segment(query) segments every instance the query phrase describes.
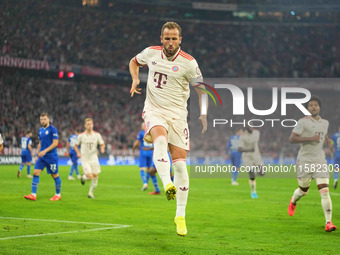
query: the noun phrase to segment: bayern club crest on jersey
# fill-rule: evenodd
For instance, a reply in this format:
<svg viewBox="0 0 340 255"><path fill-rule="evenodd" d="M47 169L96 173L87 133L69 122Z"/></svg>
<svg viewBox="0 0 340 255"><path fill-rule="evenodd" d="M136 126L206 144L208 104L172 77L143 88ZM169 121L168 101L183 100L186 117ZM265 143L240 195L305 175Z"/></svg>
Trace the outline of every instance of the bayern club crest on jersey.
<svg viewBox="0 0 340 255"><path fill-rule="evenodd" d="M147 122L146 125L146 129L148 129L150 125L150 122Z"/></svg>
<svg viewBox="0 0 340 255"><path fill-rule="evenodd" d="M177 66L173 66L172 69L175 73L176 72L179 70L179 67Z"/></svg>

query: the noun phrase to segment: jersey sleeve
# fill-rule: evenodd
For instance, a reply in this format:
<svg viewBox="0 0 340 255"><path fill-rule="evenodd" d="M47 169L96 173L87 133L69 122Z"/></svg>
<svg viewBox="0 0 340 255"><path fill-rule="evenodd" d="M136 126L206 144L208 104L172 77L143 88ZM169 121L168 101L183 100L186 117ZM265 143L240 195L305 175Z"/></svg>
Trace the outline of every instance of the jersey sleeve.
<svg viewBox="0 0 340 255"><path fill-rule="evenodd" d="M32 145L32 140L33 139L29 138L28 143L28 145Z"/></svg>
<svg viewBox="0 0 340 255"><path fill-rule="evenodd" d="M75 143L78 147L81 143L81 139L82 135L80 135L82 134L78 135L76 140Z"/></svg>
<svg viewBox="0 0 340 255"><path fill-rule="evenodd" d="M104 143L104 141L100 133L97 133L98 139L98 141L99 145L103 145Z"/></svg>
<svg viewBox="0 0 340 255"><path fill-rule="evenodd" d="M335 144L337 139L336 134L333 134L332 138L331 139Z"/></svg>
<svg viewBox="0 0 340 255"><path fill-rule="evenodd" d="M58 140L58 132L56 128L54 126L52 129L52 140Z"/></svg>
<svg viewBox="0 0 340 255"><path fill-rule="evenodd" d="M245 136L241 135L239 141L238 149L239 148L244 148L245 144L244 143L244 137Z"/></svg>
<svg viewBox="0 0 340 255"><path fill-rule="evenodd" d="M188 79L191 85L193 85L193 86L199 83L199 82L203 82L203 77L199 67L196 60L194 59L190 61L190 63L188 73Z"/></svg>
<svg viewBox="0 0 340 255"><path fill-rule="evenodd" d="M230 137L228 142L226 150L226 154L228 154L229 151L231 146L231 137Z"/></svg>
<svg viewBox="0 0 340 255"><path fill-rule="evenodd" d="M146 48L141 52L135 56L135 59L138 65L141 66L147 65L148 58L149 52L149 47Z"/></svg>
<svg viewBox="0 0 340 255"><path fill-rule="evenodd" d="M3 139L1 133L0 136L0 145L3 144Z"/></svg>
<svg viewBox="0 0 340 255"><path fill-rule="evenodd" d="M142 131L140 131L137 136L137 140L139 140L142 144L144 136Z"/></svg>
<svg viewBox="0 0 340 255"><path fill-rule="evenodd" d="M292 133L294 133L300 135L301 135L304 129L304 124L302 123L304 123L303 119L300 119L297 123L297 125L293 128Z"/></svg>

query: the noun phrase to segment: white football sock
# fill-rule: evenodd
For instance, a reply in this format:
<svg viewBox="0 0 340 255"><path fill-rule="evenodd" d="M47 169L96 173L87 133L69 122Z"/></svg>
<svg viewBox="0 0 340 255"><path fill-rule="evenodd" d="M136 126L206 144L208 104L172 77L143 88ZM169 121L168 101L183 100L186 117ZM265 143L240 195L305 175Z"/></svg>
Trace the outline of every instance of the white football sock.
<svg viewBox="0 0 340 255"><path fill-rule="evenodd" d="M256 193L256 180L249 180L249 185L252 193Z"/></svg>
<svg viewBox="0 0 340 255"><path fill-rule="evenodd" d="M326 221L326 223L330 221L331 221L332 215L332 202L329 193L329 189L330 188L326 187L319 190L321 197L321 202L325 217Z"/></svg>
<svg viewBox="0 0 340 255"><path fill-rule="evenodd" d="M91 180L84 174L83 173L82 179L86 181L89 180Z"/></svg>
<svg viewBox="0 0 340 255"><path fill-rule="evenodd" d="M93 193L97 186L98 182L98 178L92 178L91 184L90 187L89 193L93 194Z"/></svg>
<svg viewBox="0 0 340 255"><path fill-rule="evenodd" d="M307 194L308 193L303 191L299 188L298 188L294 191L293 196L292 203L295 204L296 204L296 203L299 199Z"/></svg>
<svg viewBox="0 0 340 255"><path fill-rule="evenodd" d="M177 203L176 217L181 216L185 217L185 211L187 203L189 188L189 178L187 170L186 161L185 159L176 159L178 160L174 160L173 166L174 174L174 183L177 189L176 197Z"/></svg>
<svg viewBox="0 0 340 255"><path fill-rule="evenodd" d="M168 145L167 138L164 136L159 136L155 139L154 143L154 147L153 160L158 173L160 178L161 178L163 185L164 189L165 188L167 184L171 183L170 174L170 161L167 150Z"/></svg>

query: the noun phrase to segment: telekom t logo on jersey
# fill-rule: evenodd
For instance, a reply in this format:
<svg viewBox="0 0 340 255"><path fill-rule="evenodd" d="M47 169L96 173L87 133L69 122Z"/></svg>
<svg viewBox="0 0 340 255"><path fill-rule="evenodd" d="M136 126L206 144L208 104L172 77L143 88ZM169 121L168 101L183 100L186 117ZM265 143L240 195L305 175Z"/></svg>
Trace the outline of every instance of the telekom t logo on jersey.
<svg viewBox="0 0 340 255"><path fill-rule="evenodd" d="M155 72L154 75L154 82L157 83L156 89L157 88L164 89L160 86L162 85L166 85L167 81L167 74L159 73L160 72ZM157 77L158 75L158 79L157 81Z"/></svg>
<svg viewBox="0 0 340 255"><path fill-rule="evenodd" d="M311 99L311 94L309 90L303 88L293 87L282 87L281 90L281 115L286 115L286 107L288 104L292 104L296 106L304 115L311 115L311 113L302 105ZM215 84L213 88L220 89L226 89L230 91L232 95L233 99L233 115L244 115L244 108L245 102L244 95L241 89L234 85L228 84ZM272 105L270 109L264 110L259 110L254 108L253 101L253 88L249 87L247 89L247 103L249 111L255 115L262 116L270 115L276 111L278 103L278 88L276 87L272 88ZM202 114L206 114L207 96L206 94L202 101L201 108ZM303 94L305 98L287 98L287 93ZM208 95L212 96L211 94Z"/></svg>

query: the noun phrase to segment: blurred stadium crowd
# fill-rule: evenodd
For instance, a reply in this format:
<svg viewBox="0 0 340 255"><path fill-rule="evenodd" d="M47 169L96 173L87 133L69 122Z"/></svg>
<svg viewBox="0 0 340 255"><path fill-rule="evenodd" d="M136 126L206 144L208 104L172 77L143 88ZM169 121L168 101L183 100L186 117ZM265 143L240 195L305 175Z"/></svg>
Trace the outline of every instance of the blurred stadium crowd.
<svg viewBox="0 0 340 255"><path fill-rule="evenodd" d="M2 71L0 77L0 85L1 89L0 100L1 115L0 122L0 128L5 139L5 147L19 147L20 138L29 129L33 130L36 146L37 142L37 132L41 125L39 119L41 112L48 112L53 122L52 124L58 128L60 139L59 148L66 146L67 138L78 128L84 131L83 122L86 117L92 117L94 120L94 129L102 134L106 143L109 144L108 150L125 149L132 146L135 139L140 128L142 110L144 98L138 96L131 102L129 92L129 86L101 85L86 83L78 83L29 77L14 73L7 74Z"/></svg>
<svg viewBox="0 0 340 255"><path fill-rule="evenodd" d="M0 29L2 36L1 46L3 54L18 57L43 60L47 60L53 62L88 65L127 70L129 59L148 45L159 45L160 28L164 22L151 15L149 16L128 15L123 8L109 11L76 8L69 8L52 5L49 1L12 0L6 1L1 5L1 18ZM336 45L340 38L340 33L333 24L313 24L298 26L293 24L273 23L242 23L232 24L195 22L191 20L180 22L183 32L182 48L197 59L205 76L210 77L335 77L340 75L340 69L336 67Z"/></svg>
<svg viewBox="0 0 340 255"><path fill-rule="evenodd" d="M128 70L128 64L130 59L148 45L159 45L160 28L166 19L166 14L177 12L174 8L164 7L157 17L152 13L152 9L133 9L134 16L126 9L119 6L108 11L95 9L54 5L50 1L8 0L0 2L1 55L31 59L44 60L51 62L85 65L123 70ZM200 22L195 19L179 20L183 34L182 48L196 58L205 77L279 77L283 78L310 77L332 78L340 75L340 62L336 54L339 50L340 33L338 27L330 22L323 24L313 23L298 25L293 23L267 22L238 22L234 23L212 22L213 17L201 17L207 22ZM0 105L1 109L0 128L5 139L5 147L16 147L26 129L39 130L39 114L44 111L49 112L60 134L60 147L64 147L68 136L77 128L82 128L84 117L94 117L95 129L102 133L111 153L117 150L126 150L132 146L140 126L144 96L138 96L130 101L129 88L131 83L113 81L109 84L100 82L78 81L64 81L48 79L34 75L21 74L19 70L9 72L8 69L0 69ZM272 141L261 147L265 154L282 154L289 155L295 152L285 148L289 134L276 129L261 129L263 141ZM213 150L219 151L223 154L227 139L213 136L209 144L200 144L201 141L193 141L193 145L208 151ZM337 122L338 111L330 104L326 107L331 122ZM329 131L335 131L335 125Z"/></svg>

